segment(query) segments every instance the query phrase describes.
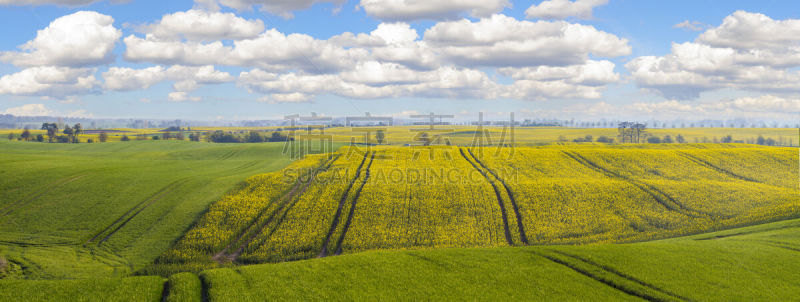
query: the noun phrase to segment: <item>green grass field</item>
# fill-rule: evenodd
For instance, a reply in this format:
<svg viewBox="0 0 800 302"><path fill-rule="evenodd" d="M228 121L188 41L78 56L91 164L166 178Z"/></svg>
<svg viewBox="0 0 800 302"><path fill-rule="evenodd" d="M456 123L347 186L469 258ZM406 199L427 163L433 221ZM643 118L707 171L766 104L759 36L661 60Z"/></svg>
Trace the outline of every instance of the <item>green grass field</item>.
<svg viewBox="0 0 800 302"><path fill-rule="evenodd" d="M89 300L160 301L164 289L167 301L203 301L325 300L546 300L757 301L784 301L796 299L800 286L800 230L800 218L761 225L699 235L639 243L572 246L545 246L399 251L378 251L285 263L254 265L208 270L199 274L183 273L166 279L155 277L50 281L0 280L0 301Z"/></svg>
<svg viewBox="0 0 800 302"><path fill-rule="evenodd" d="M284 143L220 144L179 141L136 141L87 144L54 144L0 140L0 301L252 301L277 300L542 300L759 301L794 300L800 286L800 236L800 195L797 148L737 144L658 144L624 145L557 143L558 137L614 136L614 129L519 128L516 151L466 148L473 136L467 132L449 135L459 147L435 147L430 160L426 149L401 146L402 139L412 139L407 127L391 127L388 146L374 146L371 153L349 153L337 143L333 154L313 155L294 162L282 152ZM749 129L701 128L652 130L657 135L680 133L690 141L732 134L735 139L750 139L760 135L796 145L796 129ZM459 182L426 179L416 182L387 183L394 170L432 170L445 166ZM334 142L348 142L345 129L330 129ZM412 151L424 151L415 159Z"/></svg>
<svg viewBox="0 0 800 302"><path fill-rule="evenodd" d="M235 145L166 141L138 141L98 144L51 144L0 141L0 252L11 266L22 268L15 271L25 278L76 278L129 275L151 262L187 230L208 205L251 175L277 170L291 162L288 157L282 155L283 143Z"/></svg>

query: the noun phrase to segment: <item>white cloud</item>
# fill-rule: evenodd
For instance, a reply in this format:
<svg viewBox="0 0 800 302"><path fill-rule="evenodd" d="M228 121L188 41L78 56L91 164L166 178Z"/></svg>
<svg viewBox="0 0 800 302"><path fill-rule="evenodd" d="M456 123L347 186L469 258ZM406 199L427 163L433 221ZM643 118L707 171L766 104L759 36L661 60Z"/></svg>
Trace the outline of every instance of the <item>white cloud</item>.
<svg viewBox="0 0 800 302"><path fill-rule="evenodd" d="M685 29L691 31L700 31L704 30L707 26L701 22L685 20L685 21L679 23L674 25L673 28L680 28Z"/></svg>
<svg viewBox="0 0 800 302"><path fill-rule="evenodd" d="M476 22L465 20L438 23L425 32L424 41L439 51L450 60L465 66L522 66L555 65L560 66L580 64L588 60L590 54L599 57L615 57L630 54L631 49L626 40L589 26L558 21L554 22L544 21L520 21L504 15L494 15Z"/></svg>
<svg viewBox="0 0 800 302"><path fill-rule="evenodd" d="M406 23L380 23L377 28L370 33L371 36L380 38L388 44L397 44L416 41L419 36L417 32Z"/></svg>
<svg viewBox="0 0 800 302"><path fill-rule="evenodd" d="M254 38L234 39L231 43L193 40L168 34L157 34L154 28L143 37L131 35L123 39L127 46L124 56L125 60L168 65L198 66L215 65L254 68L240 74L239 85L255 92L265 94L269 102L290 102L305 101L316 95L329 94L362 99L403 97L486 98L510 97L526 99L575 98L599 98L608 83L619 82L619 75L613 72L614 64L604 60L589 60L590 57L615 57L629 54L631 50L626 40L588 26L560 21L521 21L501 14L473 22L467 19L437 23L426 31L423 37L406 22L382 23L370 33L344 33L323 41L304 34L285 34L270 28ZM140 70L112 68L105 75L107 88L117 90L146 88L165 80L173 80L174 92L188 92L203 84L192 76L170 76L167 70L154 67ZM506 68L502 72L512 77L516 83L501 86L477 68ZM174 99L183 99L183 95L176 94Z"/></svg>
<svg viewBox="0 0 800 302"><path fill-rule="evenodd" d="M28 68L16 73L5 75L0 78L0 94L39 96L51 96L60 97L79 94L85 94L95 92L100 84L94 77L95 69L45 66L46 67L34 67Z"/></svg>
<svg viewBox="0 0 800 302"><path fill-rule="evenodd" d="M336 71L353 65L355 61L368 55L366 50L359 48L346 49L323 40L318 40L308 35L302 34L295 34L285 35L272 28L261 34L257 38L234 41L233 47L225 46L219 41L208 43L165 41L161 41L149 36L144 39L131 35L124 39L127 47L124 56L127 60L137 62L150 62L159 64L200 65L228 65L250 67L257 67L270 70L286 70L299 69L314 73L322 73Z"/></svg>
<svg viewBox="0 0 800 302"><path fill-rule="evenodd" d="M311 95L306 94L297 92L293 93L273 94L259 98L258 102L266 102L271 104L284 103L304 103L309 102L315 98Z"/></svg>
<svg viewBox="0 0 800 302"><path fill-rule="evenodd" d="M179 91L175 91L177 92L172 92L168 94L168 97L169 101L173 102L177 102L190 101L197 102L203 100L199 97L193 96L189 96L187 92Z"/></svg>
<svg viewBox="0 0 800 302"><path fill-rule="evenodd" d="M461 0L439 1L417 0L361 0L360 5L368 15L381 20L397 21L430 20L440 20L455 19L467 15L475 17L486 17L492 14L500 12L506 7L511 6L508 0Z"/></svg>
<svg viewBox="0 0 800 302"><path fill-rule="evenodd" d="M307 9L317 3L333 3L338 5L343 3L347 0L195 0L195 3L202 7L214 10L219 9L220 5L233 8L239 10L248 10L259 5L261 10L272 14L281 16L285 18L292 18L293 16L292 12L295 11Z"/></svg>
<svg viewBox="0 0 800 302"><path fill-rule="evenodd" d="M548 0L542 2L538 5L533 5L526 10L525 12L528 18L553 19L563 19L569 17L577 17L581 19L590 19L592 16L592 11L595 7L604 5L608 3L608 0L576 0L572 1L568 0Z"/></svg>
<svg viewBox="0 0 800 302"><path fill-rule="evenodd" d="M164 68L160 66L154 66L142 69L135 69L119 67L110 67L109 70L102 74L105 84L106 89L119 91L123 91L143 89L147 89L165 79Z"/></svg>
<svg viewBox="0 0 800 302"><path fill-rule="evenodd" d="M5 114L9 114L17 116L49 116L54 114L54 112L46 107L44 104L28 104L17 107L7 108L3 113Z"/></svg>
<svg viewBox="0 0 800 302"><path fill-rule="evenodd" d="M154 85L167 80L174 81L173 88L174 92L170 93L168 97L171 101L199 101L200 97L189 97L188 92L194 91L201 85L225 83L234 81L234 77L226 72L215 70L214 66L203 66L199 67L183 66L176 65L166 69L160 65L142 69L136 69L115 67L111 67L108 71L103 73L103 77L105 81L105 88L110 90L125 91L147 89Z"/></svg>
<svg viewBox="0 0 800 302"><path fill-rule="evenodd" d="M520 99L536 99L541 100L555 98L568 98L593 99L600 98L607 84L618 82L621 76L613 71L615 66L611 61L590 61L582 65L574 65L563 67L540 66L536 67L512 68L499 68L499 73L510 77L515 80L508 88L505 96Z"/></svg>
<svg viewBox="0 0 800 302"><path fill-rule="evenodd" d="M783 49L789 46L794 46L796 51L800 40L800 20L796 19L778 20L774 20L767 16L759 13L753 13L742 11L736 11L731 15L727 16L719 27L710 29L699 36L697 41L715 47L728 47L738 49L771 48L776 48Z"/></svg>
<svg viewBox="0 0 800 302"><path fill-rule="evenodd" d="M180 12L164 15L160 21L156 23L144 26L142 29L147 33L152 34L153 38L163 40L179 40L183 38L196 41L203 41L241 39L248 39L257 37L265 28L263 22L257 19L249 20L239 17L231 13L211 12L203 10L191 10L184 12Z"/></svg>
<svg viewBox="0 0 800 302"><path fill-rule="evenodd" d="M635 102L628 104L614 105L604 102L578 104L566 107L558 112L543 111L537 112L543 116L558 114L570 114L587 118L604 118L611 117L615 118L650 119L712 119L716 120L733 119L762 119L795 120L800 111L800 98L785 98L773 95L762 95L755 97L746 97L701 102L670 100L657 102Z"/></svg>
<svg viewBox="0 0 800 302"><path fill-rule="evenodd" d="M20 46L23 51L19 52L12 51L0 53L0 61L8 62L20 66L42 66L47 65L54 66L91 66L111 62L114 58L112 52L115 44L121 36L121 32L112 25L114 21L112 17L89 11L81 11L58 18L51 22L47 28L38 31L36 38Z"/></svg>
<svg viewBox="0 0 800 302"><path fill-rule="evenodd" d="M800 79L800 73L794 68L800 66L800 20L773 20L764 15L738 11L725 18L722 25L708 30L700 35L695 42L673 44L671 53L664 56L646 56L635 58L625 65L640 87L656 92L668 98L689 99L698 97L701 92L724 88L775 93L800 93L800 87L796 84Z"/></svg>
<svg viewBox="0 0 800 302"><path fill-rule="evenodd" d="M384 98L393 98L407 96L442 98L470 97L477 98L493 98L497 97L498 86L484 73L476 70L462 69L451 67L445 67L432 71L418 72L403 68L395 64L389 63L366 63L351 72L340 75L304 75L292 73L280 75L257 69L241 73L239 80L240 84L252 92L268 94L285 94L298 92L309 95L328 94L333 94L345 97L365 99Z"/></svg>

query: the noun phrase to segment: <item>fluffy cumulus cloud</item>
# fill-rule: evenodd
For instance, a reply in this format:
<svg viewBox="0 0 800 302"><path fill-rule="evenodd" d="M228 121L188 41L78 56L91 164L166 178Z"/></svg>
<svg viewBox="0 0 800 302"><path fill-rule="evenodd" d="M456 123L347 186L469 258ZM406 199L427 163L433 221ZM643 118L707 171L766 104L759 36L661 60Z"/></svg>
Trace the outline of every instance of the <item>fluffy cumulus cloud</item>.
<svg viewBox="0 0 800 302"><path fill-rule="evenodd" d="M181 66L178 65L167 68L160 66L156 66L140 69L112 67L107 71L102 74L105 81L105 88L110 90L123 91L146 89L156 84L166 81L173 81L173 92L169 94L170 101L183 101L187 100L200 101L199 97L189 97L188 92L195 91L200 85L218 84L235 81L234 77L228 73L217 70L212 66L202 66L198 67L190 66Z"/></svg>
<svg viewBox="0 0 800 302"><path fill-rule="evenodd" d="M347 49L322 40L315 39L309 35L301 34L294 34L286 35L274 29L270 29L251 39L235 40L232 46L226 46L220 41L205 43L190 41L167 41L156 39L149 33L145 39L132 35L123 39L127 47L124 56L127 60L137 62L150 62L160 64L251 66L272 70L282 70L299 69L310 72L321 73L334 71L353 64L358 58L366 56L366 51L358 48Z"/></svg>
<svg viewBox="0 0 800 302"><path fill-rule="evenodd" d="M396 21L409 21L426 19L431 20L440 20L455 19L465 15L476 17L485 17L501 11L506 7L511 6L508 0L460 0L440 1L418 0L361 0L360 5L368 15L381 20Z"/></svg>
<svg viewBox="0 0 800 302"><path fill-rule="evenodd" d="M800 86L796 86L800 78L800 74L795 67L800 67L800 20L774 20L762 14L738 11L724 19L722 25L705 31L693 42L673 44L671 52L664 56L644 56L633 59L625 65L640 87L654 91L669 98L686 99L697 98L701 92L725 88L773 93L800 93Z"/></svg>
<svg viewBox="0 0 800 302"><path fill-rule="evenodd" d="M3 114L9 114L17 116L49 116L54 114L54 111L49 109L43 104L26 104L21 106L9 108L4 111Z"/></svg>
<svg viewBox="0 0 800 302"><path fill-rule="evenodd" d="M247 39L254 38L264 31L265 27L262 20L249 20L238 17L232 13L211 12L204 10L190 10L183 12L178 12L171 14L164 15L160 21L156 23L144 26L144 30L152 35L152 39L167 40L172 40L184 38L190 40L208 41L217 40L224 40Z"/></svg>
<svg viewBox="0 0 800 302"><path fill-rule="evenodd" d="M76 68L64 67L45 66L41 67L31 67L18 72L0 77L0 94L15 95L40 96L65 96L98 92L100 82L94 77L94 68Z"/></svg>
<svg viewBox="0 0 800 302"><path fill-rule="evenodd" d="M435 97L454 98L459 97L482 98L494 98L499 86L481 71L451 67L443 67L432 71L418 72L403 68L393 63L366 62L361 64L352 71L347 73L332 75L304 75L292 73L286 74L276 74L257 69L242 73L239 78L240 84L253 92L268 94L273 96L294 93L301 93L305 95L334 94L342 97L368 99L381 98L390 98L406 96Z"/></svg>
<svg viewBox="0 0 800 302"><path fill-rule="evenodd" d="M200 6L208 9L217 10L221 5L239 10L248 10L254 7L260 7L261 10L272 14L279 15L285 18L293 18L293 11L295 11L307 9L317 3L333 3L338 5L347 1L345 0L194 0Z"/></svg>
<svg viewBox="0 0 800 302"><path fill-rule="evenodd" d="M608 0L546 0L537 5L533 5L525 11L528 18L553 19L562 19L570 17L576 17L582 19L590 19L592 16L592 12L595 7L604 5L608 3Z"/></svg>
<svg viewBox="0 0 800 302"><path fill-rule="evenodd" d="M44 29L38 31L35 38L20 46L22 51L9 51L0 53L0 61L11 63L20 66L85 66L96 65L110 62L114 60L112 51L122 32L113 26L114 19L109 16L89 11L80 11L54 20Z"/></svg>
<svg viewBox="0 0 800 302"><path fill-rule="evenodd" d="M439 49L446 58L459 64L474 66L499 66L568 65L581 64L588 60L590 54L597 57L615 57L630 54L631 49L626 40L609 33L598 30L591 26L557 21L540 21L534 22L517 20L511 17L502 15L494 15L475 22L465 20L438 23L426 31L424 39L428 44Z"/></svg>
<svg viewBox="0 0 800 302"><path fill-rule="evenodd" d="M631 49L626 40L589 26L561 21L525 21L498 14L475 20L442 21L427 29L422 35L405 22L382 23L369 33L343 33L324 40L301 34L285 34L270 28L255 37L236 39L229 43L192 40L188 38L166 38L151 26L143 38L133 34L124 39L126 46L124 58L129 61L188 66L219 65L255 68L240 74L239 85L268 96L262 101L275 102L305 102L320 94L329 94L357 98L386 98L410 96L464 98L494 98L505 97L535 100L557 98L599 98L607 85L619 81L619 75L614 72L614 64L607 60L590 60L590 57L611 58L629 54ZM161 70L140 70L129 76L130 70L118 69L120 84L107 78L107 86L116 89L139 86L146 87L167 78ZM482 68L491 68L514 79L514 84L499 85ZM194 83L177 81L176 92L190 90ZM167 37L178 37L181 31L172 31ZM113 78L111 72L105 77Z"/></svg>
<svg viewBox="0 0 800 302"><path fill-rule="evenodd" d="M517 68L511 67L498 69L500 73L510 77L515 80L505 96L510 98L525 99L538 99L542 100L552 98L576 98L593 99L600 98L607 85L620 81L620 75L614 72L615 65L609 61L595 61L591 60L581 65L559 66L544 66Z"/></svg>
<svg viewBox="0 0 800 302"><path fill-rule="evenodd" d="M367 13L388 20L367 33L343 33L324 40L300 33L289 34L265 27L263 21L242 18L232 13L201 9L196 9L164 15L160 20L136 27L138 32L124 37L125 50L122 56L125 61L152 65L136 68L113 66L102 72L103 83L95 79L96 67L113 60L114 44L122 38L111 17L92 12L80 12L56 19L19 51L2 52L0 59L23 68L20 72L3 76L0 82L0 94L35 95L62 97L96 92L100 90L123 91L146 89L163 82L170 82L173 90L167 97L173 101L200 101L200 97L191 95L199 86L232 82L254 93L263 94L261 101L276 103L310 102L318 95L330 94L351 98L368 99L407 97L547 100L562 98L600 98L607 85L621 81L609 59L630 54L628 41L590 26L562 21L526 21L496 13L509 5L508 1L480 1L462 0L443 3L410 0L364 1L359 4ZM217 0L212 3L239 9L259 6L263 9L289 11L313 5L314 1L298 1ZM482 18L438 21L423 32L400 20L459 18L465 15ZM227 66L246 68L237 77L214 67ZM397 5L405 5L407 10L392 10Z"/></svg>

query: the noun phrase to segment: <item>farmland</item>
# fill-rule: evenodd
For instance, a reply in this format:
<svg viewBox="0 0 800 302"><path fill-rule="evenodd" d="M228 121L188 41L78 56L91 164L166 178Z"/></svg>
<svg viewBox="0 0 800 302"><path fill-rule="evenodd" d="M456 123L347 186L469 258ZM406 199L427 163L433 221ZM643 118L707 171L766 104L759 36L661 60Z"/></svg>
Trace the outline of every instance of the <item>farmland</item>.
<svg viewBox="0 0 800 302"><path fill-rule="evenodd" d="M283 135L299 134L326 135L335 143L349 143L353 140L357 143L378 143L374 135L378 129L385 132L385 140L381 143L391 145L401 145L413 142L419 126L393 126L376 128L370 132L366 132L356 127L313 128L309 133L306 128L300 127L293 132L287 127L196 127L182 133L185 140L190 133L198 134L204 142L210 133L221 131L243 136L252 131L263 134L279 133ZM683 136L687 143L711 143L720 142L722 138L730 135L733 140L748 143L754 143L758 137L771 138L780 146L798 146L797 129L793 128L657 128L648 130L650 135L661 138L668 136L675 138L679 135ZM617 140L617 128L527 127L516 127L514 131L515 137L513 143L525 146L550 144L556 142L565 143L590 136L595 140L601 136ZM106 130L109 142L119 141L126 135L132 140L142 139L151 141L153 136L162 137L165 133L169 133L174 138L178 132L166 132L161 129L133 129L124 128ZM477 135L475 126L456 126L447 127L449 131L441 133L443 138L457 145L469 145ZM496 126L483 128L496 140L505 133L510 136L510 130ZM99 134L102 130L95 130L90 133L77 135L79 141L86 142L90 139L97 143ZM11 134L18 139L23 130L19 129L14 130L0 129L0 140L5 139ZM46 135L45 130L29 130L34 137L39 134Z"/></svg>
<svg viewBox="0 0 800 302"><path fill-rule="evenodd" d="M571 246L539 246L496 248L464 248L429 250L377 251L302 261L213 269L196 274L184 273L174 275L168 279L153 276L104 279L45 281L0 280L0 300L15 300L44 301L48 300L159 301L163 292L168 301L235 301L286 300L443 300L479 299L652 300L666 301L767 300L793 300L800 287L794 280L800 279L800 262L796 261L800 243L800 219L778 222L699 235L638 243Z"/></svg>
<svg viewBox="0 0 800 302"><path fill-rule="evenodd" d="M150 263L182 235L208 206L249 176L280 169L291 161L281 154L283 143L269 143L240 146L168 141L132 141L101 144L46 144L0 141L0 252L20 278L76 278L129 275Z"/></svg>
<svg viewBox="0 0 800 302"><path fill-rule="evenodd" d="M464 299L468 298L705 300L704 290L726 300L762 298L767 287L772 299L785 299L798 285L785 281L795 277L800 210L797 149L746 144L636 144L558 143L559 134L535 139L525 135L515 146L472 148L469 134L451 134L453 146L409 146L391 141L383 145L335 146L333 153L310 154L295 160L283 154L285 143L223 144L169 140L68 144L51 144L0 140L0 279L0 300L118 300L166 301L297 299ZM391 129L389 138L404 136L408 129ZM724 278L723 270L739 274L743 278ZM398 290L409 296L397 298Z"/></svg>
<svg viewBox="0 0 800 302"><path fill-rule="evenodd" d="M181 240L157 260L148 272L165 275L182 270L198 270L238 263L278 262L383 249L412 249L635 242L702 232L795 217L800 213L800 200L796 184L798 164L796 149L703 144L665 146L661 148L566 146L473 149L462 147L378 147L360 152L345 148L333 154L308 156L279 172L251 177L240 190L234 191L215 204Z"/></svg>

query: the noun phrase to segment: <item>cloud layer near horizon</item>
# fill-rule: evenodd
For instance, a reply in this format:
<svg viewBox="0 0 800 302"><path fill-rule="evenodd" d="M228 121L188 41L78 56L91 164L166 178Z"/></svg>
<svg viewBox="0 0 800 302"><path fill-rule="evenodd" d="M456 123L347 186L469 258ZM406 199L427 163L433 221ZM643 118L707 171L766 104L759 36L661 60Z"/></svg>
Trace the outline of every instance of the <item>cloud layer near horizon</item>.
<svg viewBox="0 0 800 302"><path fill-rule="evenodd" d="M662 56L640 56L627 59L623 67L615 64L633 53L629 40L575 20L591 19L593 10L607 4L608 0L546 0L525 9L526 21L502 13L512 5L506 0L459 0L443 2L415 0L360 0L357 7L370 17L382 21L370 32L343 32L324 40L305 33L284 33L258 19L248 19L222 9L248 10L253 9L291 19L293 12L320 4L342 6L343 0L196 0L195 8L163 15L160 19L134 26L135 32L124 34L112 16L84 10L56 18L15 50L0 51L0 61L16 66L20 70L0 76L0 94L60 99L105 92L146 90L161 83L171 83L172 90L163 97L170 101L203 101L196 92L201 86L231 83L255 95L257 100L273 103L311 102L321 94L361 99L412 98L448 98L537 100L572 99L601 99L610 85L631 82L643 90L664 97L668 101L638 106L637 111L689 109L711 113L712 107L680 102L699 98L700 93L724 89L760 93L763 97L735 102L720 100L727 110L755 112L761 109L779 113L800 111L795 105L800 89L800 20L776 20L762 14L738 11L724 18L718 27L701 26L687 20L675 26L699 31L693 42L673 43L670 53ZM92 0L28 1L16 2L0 0L0 5L83 5L97 2ZM422 30L410 26L421 19L431 24Z"/></svg>

